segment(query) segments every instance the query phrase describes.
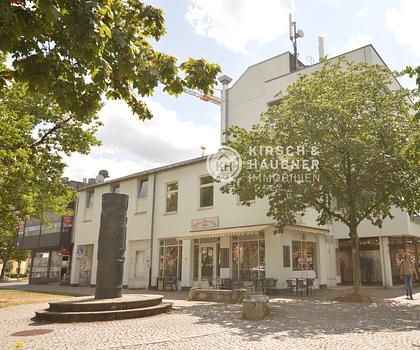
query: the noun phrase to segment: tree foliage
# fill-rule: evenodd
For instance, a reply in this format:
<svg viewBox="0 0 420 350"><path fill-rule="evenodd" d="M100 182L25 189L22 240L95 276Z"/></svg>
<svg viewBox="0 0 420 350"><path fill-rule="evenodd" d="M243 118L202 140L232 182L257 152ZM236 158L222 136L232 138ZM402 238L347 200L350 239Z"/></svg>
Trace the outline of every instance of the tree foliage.
<svg viewBox="0 0 420 350"><path fill-rule="evenodd" d="M296 214L304 215L306 208L315 208L318 213L317 222L324 225L330 219L342 222L349 227L349 234L352 241L354 282L356 291L360 293L360 265L357 227L364 220L368 220L374 225L380 226L386 217L391 217L391 208L394 204L412 211L419 210L420 184L418 173L401 153L414 131L411 124L410 106L407 90L390 91L391 74L385 67L352 62L342 59L335 63L326 62L322 68L310 75L300 74L296 82L288 86L286 93L278 94L279 104L271 106L262 116L261 123L253 126L251 131L232 126L227 132L230 138L227 144L237 149L243 158L244 164L240 177L223 187L223 191L233 193L254 192L258 198L268 198L269 208L267 215L275 219L281 231L286 224L296 223ZM275 152L271 155L250 152L250 147L268 146L285 150L288 146L296 152L281 156L287 160L302 161L306 159L315 160L320 166L312 169L259 167L249 166L256 159L260 165L264 158L268 163L280 157ZM294 176L295 180L283 181L285 173ZM306 151L304 155L295 151L302 145ZM277 174L276 181L266 181L266 179L274 179ZM414 156L419 159L418 153Z"/></svg>
<svg viewBox="0 0 420 350"><path fill-rule="evenodd" d="M46 213L51 212L63 214L68 205L74 198L74 193L71 188L62 182L63 172L65 165L62 160L62 156L78 152L85 154L89 151L91 145L99 144L94 135L99 123L95 115L79 118L76 114L66 113L55 103L50 101L48 97L38 94L29 94L27 86L17 83L13 84L0 90L0 215L0 222L2 226L10 230L10 225L16 228L19 220L34 217L46 220ZM90 123L87 127L86 120Z"/></svg>
<svg viewBox="0 0 420 350"><path fill-rule="evenodd" d="M90 1L48 0L7 0L0 3L0 51L12 57L13 69L3 69L0 74L0 83L3 87L11 79L21 82L27 82L31 91L47 96L58 104L62 110L81 116L90 115L99 110L101 97L124 100L141 119L150 118L151 113L140 97L151 95L160 82L163 86L163 90L171 94L178 95L186 88L198 89L206 93L210 93L220 67L203 59L189 59L179 64L174 56L153 49L152 42L157 41L165 34L164 16L161 10L137 0L94 0Z"/></svg>

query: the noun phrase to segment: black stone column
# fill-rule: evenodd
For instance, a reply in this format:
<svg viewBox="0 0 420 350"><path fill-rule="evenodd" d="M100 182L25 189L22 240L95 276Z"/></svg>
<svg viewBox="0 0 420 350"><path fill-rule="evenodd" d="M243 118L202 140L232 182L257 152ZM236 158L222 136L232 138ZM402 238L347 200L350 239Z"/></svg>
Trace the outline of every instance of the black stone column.
<svg viewBox="0 0 420 350"><path fill-rule="evenodd" d="M113 193L107 193L102 196L102 208L98 242L97 265L97 274L96 281L95 298L99 299L114 298L121 297L124 262L124 254L126 246L126 225L127 219L126 215L128 206L128 195Z"/></svg>

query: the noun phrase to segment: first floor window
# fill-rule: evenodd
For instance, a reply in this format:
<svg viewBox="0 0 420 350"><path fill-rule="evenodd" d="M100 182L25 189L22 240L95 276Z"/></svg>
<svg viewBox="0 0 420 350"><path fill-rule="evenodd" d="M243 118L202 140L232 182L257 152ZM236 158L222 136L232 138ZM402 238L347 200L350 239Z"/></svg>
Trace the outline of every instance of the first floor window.
<svg viewBox="0 0 420 350"><path fill-rule="evenodd" d="M87 191L86 196L87 196L86 199L86 208L92 208L93 206L94 195L94 191Z"/></svg>
<svg viewBox="0 0 420 350"><path fill-rule="evenodd" d="M200 177L200 208L211 207L213 206L214 194L213 178L210 176L204 176Z"/></svg>
<svg viewBox="0 0 420 350"><path fill-rule="evenodd" d="M182 280L181 279L182 273L182 242L174 239L169 239L165 240L160 240L160 254L159 273L159 277L177 277L178 281Z"/></svg>
<svg viewBox="0 0 420 350"><path fill-rule="evenodd" d="M148 179L143 179L139 180L139 189L138 198L141 199L147 198L148 194Z"/></svg>
<svg viewBox="0 0 420 350"><path fill-rule="evenodd" d="M178 208L178 182L172 182L174 183L169 183L167 184L166 203L166 212L168 213L172 212L176 212Z"/></svg>

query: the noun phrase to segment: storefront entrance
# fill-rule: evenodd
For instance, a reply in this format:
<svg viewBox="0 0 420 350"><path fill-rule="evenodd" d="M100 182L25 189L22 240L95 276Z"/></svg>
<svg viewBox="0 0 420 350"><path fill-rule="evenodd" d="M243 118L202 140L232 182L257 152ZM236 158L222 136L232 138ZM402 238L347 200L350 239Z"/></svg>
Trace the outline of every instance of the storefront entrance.
<svg viewBox="0 0 420 350"><path fill-rule="evenodd" d="M58 283L60 279L61 263L61 256L60 251L52 250L47 250L43 251L37 251L33 252L32 263L30 277L30 283L37 284L42 284L47 283L54 282Z"/></svg>
<svg viewBox="0 0 420 350"><path fill-rule="evenodd" d="M203 239L199 240L194 240L194 266L193 270L194 284L196 286L205 287L209 287L209 280L213 281L219 277L220 277L220 266L219 261L220 243L220 239Z"/></svg>

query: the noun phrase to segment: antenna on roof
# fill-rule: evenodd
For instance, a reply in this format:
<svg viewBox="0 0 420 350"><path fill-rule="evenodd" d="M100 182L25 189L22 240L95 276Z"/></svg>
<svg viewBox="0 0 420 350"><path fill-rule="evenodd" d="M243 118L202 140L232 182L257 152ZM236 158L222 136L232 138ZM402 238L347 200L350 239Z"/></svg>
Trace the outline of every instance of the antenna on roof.
<svg viewBox="0 0 420 350"><path fill-rule="evenodd" d="M292 42L294 50L294 56L295 62L294 67L294 71L297 71L299 68L297 46L297 38L303 38L304 34L303 30L300 29L296 30L296 21L292 21L292 15L293 14L289 13L289 33L290 41Z"/></svg>

